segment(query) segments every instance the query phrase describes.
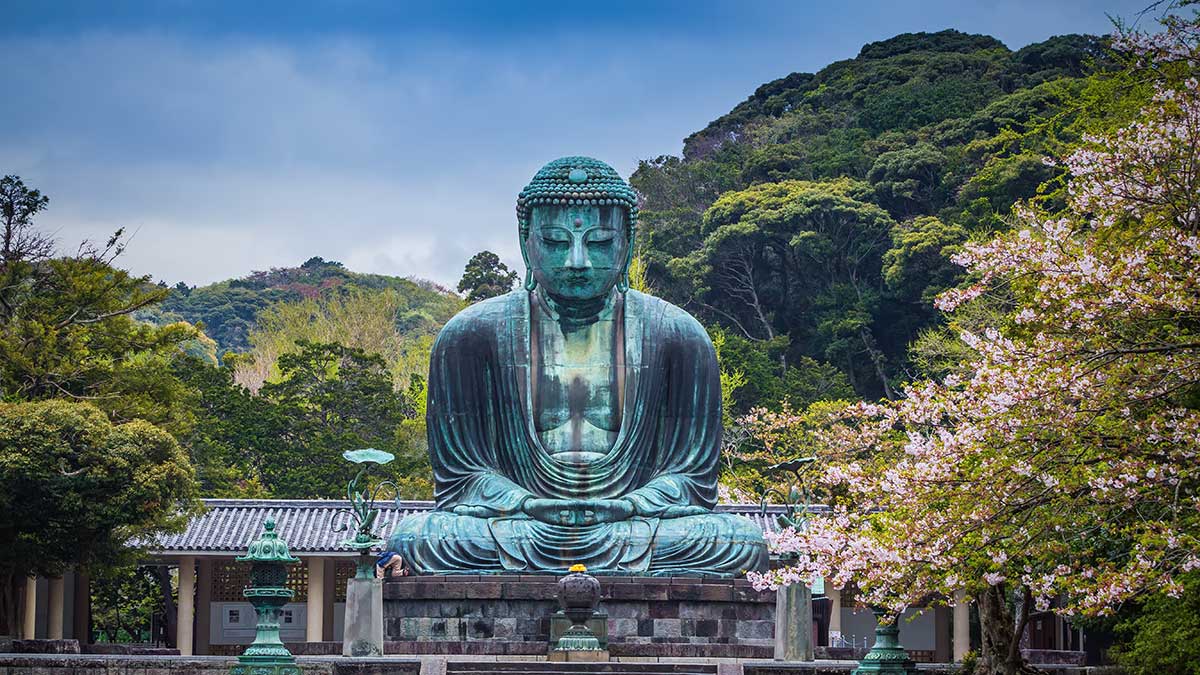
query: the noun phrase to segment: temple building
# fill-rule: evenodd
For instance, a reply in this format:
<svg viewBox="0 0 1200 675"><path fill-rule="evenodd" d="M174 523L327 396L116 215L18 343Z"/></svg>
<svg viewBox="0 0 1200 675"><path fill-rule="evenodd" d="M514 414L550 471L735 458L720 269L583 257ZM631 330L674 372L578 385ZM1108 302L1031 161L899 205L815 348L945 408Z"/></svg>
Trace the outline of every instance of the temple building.
<svg viewBox="0 0 1200 675"><path fill-rule="evenodd" d="M296 593L294 601L285 607L281 632L283 640L298 654L339 653L347 578L354 574L354 552L340 544L347 536L331 527L344 519L347 502L331 500L263 500L205 499L205 511L191 521L185 531L145 545L148 563L176 569L178 588L174 643L182 655L235 655L254 639L254 611L240 594L247 582L248 568L233 561L260 532L266 518L274 517L280 534L301 562L290 570L288 584ZM58 579L30 579L23 594L22 617L23 637L77 639L86 644L89 630L88 576L80 573L69 573ZM934 662L960 660L971 640L969 606L962 602L955 607L935 607L922 613L911 609L902 623L901 640L917 661ZM836 649L865 648L873 642L875 619L869 611L855 608L850 593L818 586L813 593L813 637L819 654L836 654ZM1052 613L1041 613L1031 619L1028 640L1029 649L1081 650L1083 635ZM424 500L380 504L379 532L390 533L403 518L431 511L433 504ZM765 531L773 530L782 507L743 504L718 506L715 511L745 516Z"/></svg>

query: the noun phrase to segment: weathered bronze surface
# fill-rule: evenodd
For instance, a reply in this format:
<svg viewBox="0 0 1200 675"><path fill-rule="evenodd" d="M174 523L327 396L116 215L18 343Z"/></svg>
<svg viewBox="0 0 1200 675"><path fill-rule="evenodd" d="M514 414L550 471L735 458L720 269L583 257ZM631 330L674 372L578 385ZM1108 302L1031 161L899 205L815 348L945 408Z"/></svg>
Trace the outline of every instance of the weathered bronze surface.
<svg viewBox="0 0 1200 675"><path fill-rule="evenodd" d="M568 156L545 165L517 200L522 250L530 269L523 289L472 305L449 321L435 343L430 369L427 415L429 448L435 473L437 511L404 519L389 543L417 573L565 572L580 563L596 574L699 575L733 576L765 567L767 554L760 530L746 518L714 513L721 430L719 373L712 344L702 326L686 312L660 299L628 289L627 277L636 227L636 195L611 167L594 159Z"/></svg>

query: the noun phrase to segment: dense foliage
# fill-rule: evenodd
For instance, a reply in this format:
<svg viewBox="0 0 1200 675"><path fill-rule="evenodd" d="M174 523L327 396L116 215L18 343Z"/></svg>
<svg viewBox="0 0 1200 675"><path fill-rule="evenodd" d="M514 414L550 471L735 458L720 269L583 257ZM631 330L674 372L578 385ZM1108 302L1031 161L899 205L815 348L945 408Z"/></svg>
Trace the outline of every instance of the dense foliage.
<svg viewBox="0 0 1200 675"><path fill-rule="evenodd" d="M773 376L787 379L787 362L807 357L840 369L861 397L893 396L896 385L922 372L906 348L921 332L941 322L931 300L938 292L955 284L963 274L948 259L967 239L1003 227L1001 216L1018 200L1035 196L1039 186L1062 172L1039 161L1046 139L1029 140L1025 135L1054 115L1065 115L1092 73L1110 66L1103 39L1079 35L1061 36L1012 52L993 38L950 31L931 34L907 34L865 46L856 59L835 63L814 74L795 73L759 87L750 98L685 141L683 158L663 157L643 162L631 180L643 196L641 257L646 261L650 285L710 323L780 351L780 368ZM777 400L738 400L740 413L753 404L774 405Z"/></svg>
<svg viewBox="0 0 1200 675"><path fill-rule="evenodd" d="M519 278L517 272L509 270L496 254L485 250L474 255L467 263L457 288L460 293L465 293L466 300L472 303L509 292Z"/></svg>
<svg viewBox="0 0 1200 675"><path fill-rule="evenodd" d="M391 291L401 298L403 309L394 317L398 328L404 331L435 332L458 308L458 302L451 294L427 282L396 277L351 272L340 263L313 257L298 267L253 272L249 276L200 287L189 287L180 282L162 302L159 323L180 319L193 323L202 323L207 334L217 342L219 353L247 351L251 346L251 336L261 312L282 303L317 300L341 293Z"/></svg>
<svg viewBox="0 0 1200 675"><path fill-rule="evenodd" d="M1118 634L1126 640L1115 651L1116 661L1132 675L1200 675L1200 575L1194 572L1180 577L1181 592L1175 597L1162 593L1152 595L1139 604L1137 611L1117 626Z"/></svg>
<svg viewBox="0 0 1200 675"><path fill-rule="evenodd" d="M943 377L909 384L901 400L792 412L757 411L746 419L763 443L781 449L816 451L823 458L816 485L834 513L771 538L776 551L796 554L795 564L752 579L761 587L795 583L819 574L838 586L854 581L866 602L894 610L966 589L979 605L982 637L977 673L1027 673L1018 638L1033 608L1070 615L1104 615L1145 594L1178 598L1200 562L1200 477L1195 460L1200 452L1200 337L1196 320L1200 310L1200 93L1200 21L1193 19L1157 36L1125 35L1119 44L1131 53L1129 69L1115 80L1143 79L1155 93L1146 101L1135 86L1125 94L1143 104L1130 123L1113 130L1108 116L1095 115L1094 132L1078 137L1069 151L1045 163L1066 172L1062 191L1016 205L1011 228L967 244L952 259L970 274L968 284L942 292L935 304L950 314L963 346L958 365ZM1143 644L1172 601L1155 596L1147 613L1132 622L1133 644L1125 659L1132 668L1160 672Z"/></svg>
<svg viewBox="0 0 1200 675"><path fill-rule="evenodd" d="M11 633L16 615L13 580L35 574L52 577L72 566L99 567L125 561L130 541L181 526L189 513L194 492L193 472L185 453L170 434L141 419L114 425L103 412L90 403L57 400L22 403L0 403L0 544L0 634Z"/></svg>

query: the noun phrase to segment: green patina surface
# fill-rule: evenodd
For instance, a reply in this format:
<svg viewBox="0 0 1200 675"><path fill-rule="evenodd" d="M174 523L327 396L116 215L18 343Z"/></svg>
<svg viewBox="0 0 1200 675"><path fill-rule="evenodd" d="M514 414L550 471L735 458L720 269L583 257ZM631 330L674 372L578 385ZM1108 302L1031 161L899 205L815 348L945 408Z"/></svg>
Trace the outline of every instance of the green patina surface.
<svg viewBox="0 0 1200 675"><path fill-rule="evenodd" d="M913 660L899 641L899 618L883 610L876 609L874 612L877 620L876 637L873 647L863 658L853 675L866 675L874 673L891 673L897 675L915 675L918 671Z"/></svg>
<svg viewBox="0 0 1200 675"><path fill-rule="evenodd" d="M636 194L611 167L594 159L568 156L545 165L518 197L517 216L528 273L523 289L475 304L452 319L439 336L431 359L428 407L428 442L435 472L437 511L403 520L389 543L417 573L566 572L572 564L585 564L591 573L734 576L766 566L766 551L760 530L747 519L714 512L721 430L719 373L711 341L694 317L662 300L628 289L627 277L636 231Z"/></svg>
<svg viewBox="0 0 1200 675"><path fill-rule="evenodd" d="M300 671L293 656L281 641L280 632L281 608L293 598L295 592L286 587L287 566L300 561L290 554L287 544L275 532L275 521L269 518L264 524L264 533L249 544L247 555L235 559L239 562L251 564L250 586L243 590L243 595L253 606L257 615L255 640L238 659L238 663L231 668L231 675L298 675Z"/></svg>

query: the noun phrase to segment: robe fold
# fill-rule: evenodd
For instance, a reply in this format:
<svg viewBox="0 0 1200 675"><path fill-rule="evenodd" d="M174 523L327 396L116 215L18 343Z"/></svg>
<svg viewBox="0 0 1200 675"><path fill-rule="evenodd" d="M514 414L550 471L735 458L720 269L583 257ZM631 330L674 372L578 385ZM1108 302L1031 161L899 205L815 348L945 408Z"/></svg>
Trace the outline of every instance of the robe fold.
<svg viewBox="0 0 1200 675"><path fill-rule="evenodd" d="M621 426L614 443L602 457L585 462L563 460L546 451L537 436L530 393L531 379L529 292L520 290L472 305L454 317L440 332L431 357L427 410L428 441L435 479L436 512L403 519L390 543L418 573L513 571L561 571L580 562L593 573L682 573L727 576L765 567L766 553L760 530L745 518L711 512L716 500L721 424L719 372L713 348L702 326L686 312L664 301L632 290L625 294L625 380ZM542 523L521 512L522 503L533 497L556 499L627 499L635 505L636 515L624 521L581 526ZM676 518L679 506L701 507L706 512Z"/></svg>

